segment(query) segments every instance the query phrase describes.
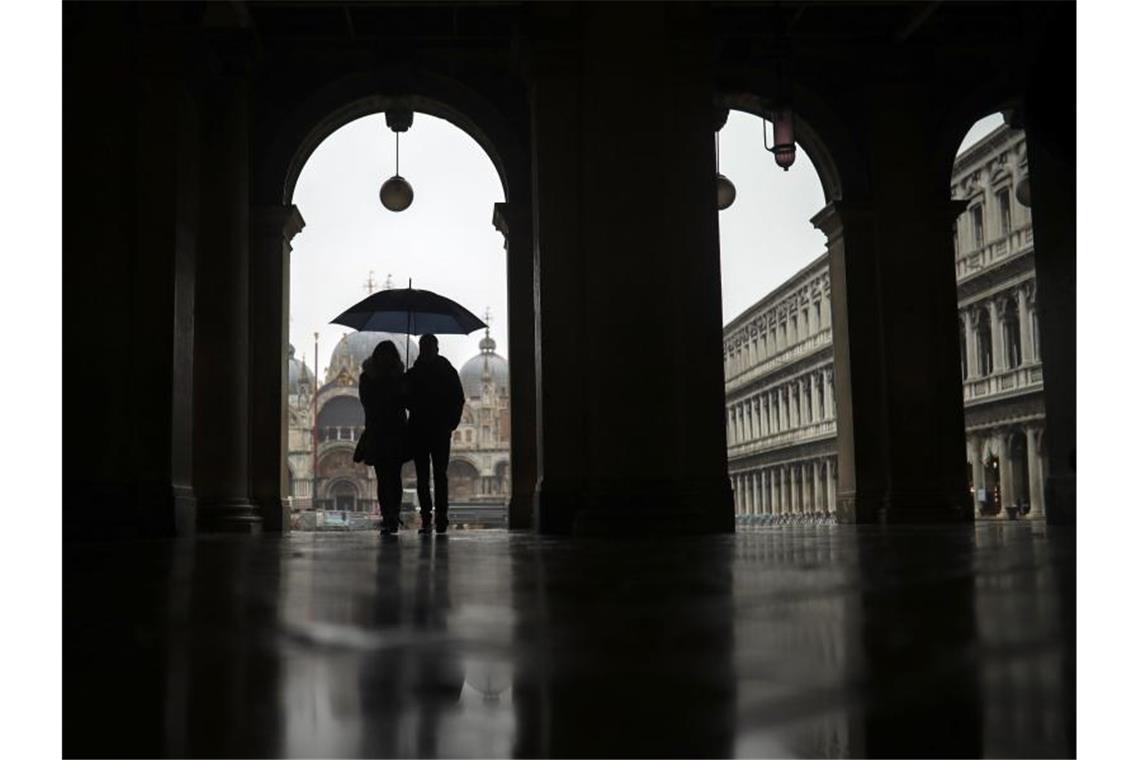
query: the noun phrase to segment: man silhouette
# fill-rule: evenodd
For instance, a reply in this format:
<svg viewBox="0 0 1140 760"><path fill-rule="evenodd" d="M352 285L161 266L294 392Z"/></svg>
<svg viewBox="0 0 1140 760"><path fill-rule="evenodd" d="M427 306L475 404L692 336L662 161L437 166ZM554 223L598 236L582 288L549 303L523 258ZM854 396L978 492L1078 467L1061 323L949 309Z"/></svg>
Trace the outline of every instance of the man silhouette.
<svg viewBox="0 0 1140 760"><path fill-rule="evenodd" d="M458 426L465 401L463 389L457 372L447 359L438 354L438 340L435 335L426 334L419 339L420 355L406 375L409 387L408 407L410 414L408 429L415 464L422 525L420 534L431 534L433 499L429 484L434 479L435 528L437 533L445 533L448 526L448 488L447 471L452 433Z"/></svg>

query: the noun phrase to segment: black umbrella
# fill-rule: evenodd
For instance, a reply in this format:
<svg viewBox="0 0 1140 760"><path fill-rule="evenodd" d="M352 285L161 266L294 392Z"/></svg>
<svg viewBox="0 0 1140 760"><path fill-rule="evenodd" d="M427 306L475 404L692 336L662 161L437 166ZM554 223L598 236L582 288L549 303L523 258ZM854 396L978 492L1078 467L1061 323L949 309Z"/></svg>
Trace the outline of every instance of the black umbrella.
<svg viewBox="0 0 1140 760"><path fill-rule="evenodd" d="M461 305L432 291L413 289L410 280L408 289L388 289L371 294L336 317L331 323L344 325L360 331L379 331L421 335L426 333L441 334L467 334L486 327L485 323Z"/></svg>

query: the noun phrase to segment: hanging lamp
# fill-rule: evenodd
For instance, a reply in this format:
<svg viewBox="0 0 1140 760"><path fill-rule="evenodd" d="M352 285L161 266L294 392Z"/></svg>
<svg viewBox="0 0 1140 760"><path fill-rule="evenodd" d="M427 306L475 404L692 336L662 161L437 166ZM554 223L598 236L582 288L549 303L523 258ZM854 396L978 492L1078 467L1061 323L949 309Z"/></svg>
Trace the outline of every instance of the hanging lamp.
<svg viewBox="0 0 1140 760"><path fill-rule="evenodd" d="M399 135L410 128L413 116L413 111L406 109L391 109L385 112L386 123L395 134L395 174L383 183L379 191L380 203L391 212L399 212L409 208L414 198L414 192L409 182L399 174Z"/></svg>
<svg viewBox="0 0 1140 760"><path fill-rule="evenodd" d="M717 195L717 209L722 211L730 207L734 202L736 195L736 190L734 185L727 177L720 173L719 166L719 130L715 133L716 145L716 165L717 177L716 181Z"/></svg>
<svg viewBox="0 0 1140 760"><path fill-rule="evenodd" d="M796 149L794 137L794 118L791 108L785 104L776 108L772 121L772 144L769 144L767 126L764 127L764 140L765 148L774 155L777 165L786 171L793 165L796 155Z"/></svg>

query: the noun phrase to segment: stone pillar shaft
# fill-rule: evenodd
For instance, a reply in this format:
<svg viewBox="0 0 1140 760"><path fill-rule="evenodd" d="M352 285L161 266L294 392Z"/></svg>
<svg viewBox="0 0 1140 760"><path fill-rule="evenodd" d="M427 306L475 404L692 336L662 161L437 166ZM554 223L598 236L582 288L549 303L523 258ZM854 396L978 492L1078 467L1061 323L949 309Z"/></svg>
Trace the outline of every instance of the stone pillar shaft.
<svg viewBox="0 0 1140 760"><path fill-rule="evenodd" d="M199 249L195 347L195 479L199 500L198 529L208 531L260 532L263 518L250 498L249 465L249 365L249 138L247 85L243 77L231 76L216 79L211 88L204 125L202 220L202 244Z"/></svg>
<svg viewBox="0 0 1140 760"><path fill-rule="evenodd" d="M713 54L707 9L700 5L536 4L530 8L529 60L536 254L540 461L539 531L549 533L589 533L647 529L688 532L731 532L734 524L723 436L724 377L719 358L723 343L714 165ZM639 182L613 190L612 167L619 164L655 189L647 194ZM643 369L650 364L669 368L646 384ZM583 364L608 368L605 374L581 372ZM654 113L654 129L644 130L644 114ZM683 300L691 306L682 313L674 307Z"/></svg>

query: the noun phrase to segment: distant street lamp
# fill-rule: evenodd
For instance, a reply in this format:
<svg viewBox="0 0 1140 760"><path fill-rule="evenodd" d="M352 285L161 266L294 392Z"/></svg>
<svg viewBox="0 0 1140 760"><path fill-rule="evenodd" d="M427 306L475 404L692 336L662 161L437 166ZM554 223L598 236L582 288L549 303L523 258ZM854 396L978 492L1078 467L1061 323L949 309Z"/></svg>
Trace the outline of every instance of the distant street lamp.
<svg viewBox="0 0 1140 760"><path fill-rule="evenodd" d="M777 165L787 171L795 160L796 150L794 136L794 118L790 107L786 106L777 107L772 123L772 144L768 145L768 133L765 127L764 132L765 148L774 154Z"/></svg>
<svg viewBox="0 0 1140 760"><path fill-rule="evenodd" d="M736 190L734 184L719 171L719 132L720 126L715 133L716 147L716 169L717 173L716 186L717 205L718 210L722 211L730 207L734 201L736 196ZM721 120L721 127L727 118L727 108L724 111L724 120Z"/></svg>
<svg viewBox="0 0 1140 760"><path fill-rule="evenodd" d="M409 110L396 108L385 112L386 122L395 134L395 174L383 183L379 192L380 201L385 208L394 212L399 212L408 208L414 200L414 192L409 182L399 174L399 134L409 129L413 119L413 112Z"/></svg>

